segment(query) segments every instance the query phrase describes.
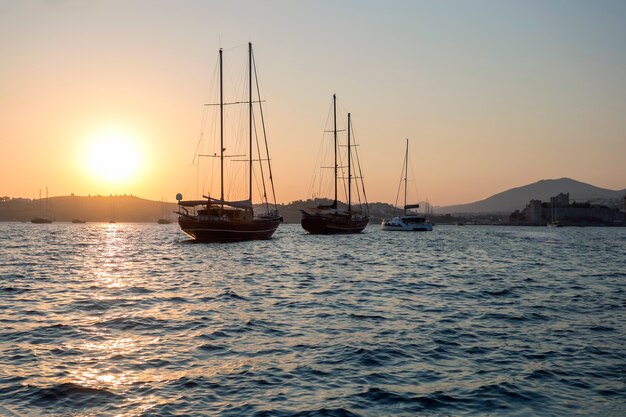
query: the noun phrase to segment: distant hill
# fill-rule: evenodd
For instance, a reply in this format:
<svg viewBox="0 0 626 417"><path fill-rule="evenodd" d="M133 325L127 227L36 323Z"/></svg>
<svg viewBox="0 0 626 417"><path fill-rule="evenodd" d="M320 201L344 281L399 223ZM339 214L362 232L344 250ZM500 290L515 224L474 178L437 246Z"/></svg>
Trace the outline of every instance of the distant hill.
<svg viewBox="0 0 626 417"><path fill-rule="evenodd" d="M560 193L570 193L570 201L590 201L597 204L620 204L624 197L626 190L611 190L597 187L568 178L542 180L531 184L511 189L494 195L486 199L471 203L451 206L437 207L435 212L442 213L510 213L514 211L523 209L531 199L537 199L543 201L549 201L550 197L556 196Z"/></svg>
<svg viewBox="0 0 626 417"><path fill-rule="evenodd" d="M73 219L79 219L89 222L107 222L112 220L118 222L155 222L162 216L174 221L177 216L172 213L178 208L176 203L164 203L143 199L133 196L58 196L47 199L29 199L17 198L0 200L0 221L30 221L33 217L44 216L59 222L67 222Z"/></svg>
<svg viewBox="0 0 626 417"><path fill-rule="evenodd" d="M45 216L59 222L68 222L75 218L90 222L107 222L111 220L118 222L154 222L162 216L174 221L178 217L173 213L178 208L176 203L164 203L144 199L134 196L60 196L47 199L47 214L46 212L46 199L0 198L0 221L29 221L34 217ZM569 193L571 201L589 201L595 204L603 204L613 207L623 207L623 200L626 190L615 191L597 187L567 178L553 180L544 180L531 184L502 192L483 200L468 204L440 207L436 207L430 217L441 223L454 222L454 217L447 218L442 215L448 213L454 214L503 213L507 215L514 211L523 209L532 198L546 201L562 192ZM301 216L300 209L316 206L321 203L331 203L327 200L300 200L285 204L279 204L278 209L286 223L299 223ZM384 203L369 203L370 223L374 224L398 214L392 205ZM422 203L419 211L423 213L428 203Z"/></svg>

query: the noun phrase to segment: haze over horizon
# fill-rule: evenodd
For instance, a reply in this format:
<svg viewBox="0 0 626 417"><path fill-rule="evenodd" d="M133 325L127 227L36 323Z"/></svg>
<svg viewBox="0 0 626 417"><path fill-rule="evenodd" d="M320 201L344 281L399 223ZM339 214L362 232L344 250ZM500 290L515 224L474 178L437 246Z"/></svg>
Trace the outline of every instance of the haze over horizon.
<svg viewBox="0 0 626 417"><path fill-rule="evenodd" d="M406 137L410 139L412 166L419 199L441 206L481 200L502 191L544 179L566 177L616 191L626 187L626 119L626 2L540 1L477 2L458 4L435 1L204 2L130 1L0 1L0 151L0 195L34 198L47 186L51 195L130 194L153 200L173 200L177 191L189 195L191 163L200 136L200 128L219 48L240 61L249 40L255 47L278 201L284 203L307 198L332 94L336 93L344 110L351 112L360 145L359 149L369 201L395 202ZM103 158L116 164L102 164Z"/></svg>

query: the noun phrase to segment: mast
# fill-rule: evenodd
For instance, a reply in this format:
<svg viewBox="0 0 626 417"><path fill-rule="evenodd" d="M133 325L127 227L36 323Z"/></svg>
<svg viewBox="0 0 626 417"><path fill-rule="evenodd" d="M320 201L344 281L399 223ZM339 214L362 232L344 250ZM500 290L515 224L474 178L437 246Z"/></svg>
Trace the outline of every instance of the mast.
<svg viewBox="0 0 626 417"><path fill-rule="evenodd" d="M219 64L220 86L220 198L223 207L224 195L224 152L223 129L223 77L222 56L223 52L221 47L219 50Z"/></svg>
<svg viewBox="0 0 626 417"><path fill-rule="evenodd" d="M347 143L348 143L347 150L348 148L348 157L347 155L348 161L348 210L349 216L351 213L351 147L350 149L351 143L351 124L350 119L351 115L348 113Z"/></svg>
<svg viewBox="0 0 626 417"><path fill-rule="evenodd" d="M249 198L250 204L252 201L252 164L253 160L252 155L252 138L253 134L252 131L253 127L252 122L253 113L252 94L252 45L249 41Z"/></svg>
<svg viewBox="0 0 626 417"><path fill-rule="evenodd" d="M337 197L337 178L338 174L337 153L337 138L336 105L336 96L337 95L333 94L333 111L334 125L333 129L334 135L334 196L333 209L337 209L338 198Z"/></svg>
<svg viewBox="0 0 626 417"><path fill-rule="evenodd" d="M405 167L404 184L404 215L408 214L407 213L407 207L406 209L407 203L407 198L406 200L407 194L407 180L408 160L408 139L407 137L406 142L405 160L404 163Z"/></svg>

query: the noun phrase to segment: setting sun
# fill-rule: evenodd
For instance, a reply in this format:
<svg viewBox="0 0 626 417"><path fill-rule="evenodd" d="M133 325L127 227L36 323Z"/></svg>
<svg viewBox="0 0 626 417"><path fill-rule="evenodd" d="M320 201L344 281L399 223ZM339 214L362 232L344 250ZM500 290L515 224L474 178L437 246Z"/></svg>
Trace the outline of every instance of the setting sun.
<svg viewBox="0 0 626 417"><path fill-rule="evenodd" d="M110 183L118 183L130 179L139 171L141 163L141 154L138 149L137 138L128 132L116 130L107 130L99 133L92 138L86 152L85 161L89 172L98 179Z"/></svg>

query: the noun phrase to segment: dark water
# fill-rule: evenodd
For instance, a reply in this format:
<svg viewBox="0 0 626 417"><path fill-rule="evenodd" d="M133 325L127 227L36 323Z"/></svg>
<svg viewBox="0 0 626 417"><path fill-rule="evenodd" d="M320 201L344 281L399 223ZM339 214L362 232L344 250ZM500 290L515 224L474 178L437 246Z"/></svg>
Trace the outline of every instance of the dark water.
<svg viewBox="0 0 626 417"><path fill-rule="evenodd" d="M189 244L175 225L97 224L62 224L40 225L0 223L0 414L89 416L94 415L145 416L195 415L316 416L445 415L624 415L626 408L626 228L574 228L436 227L432 233L382 232L371 226L362 235L330 237L305 235L298 225L282 225L272 241L203 245Z"/></svg>

